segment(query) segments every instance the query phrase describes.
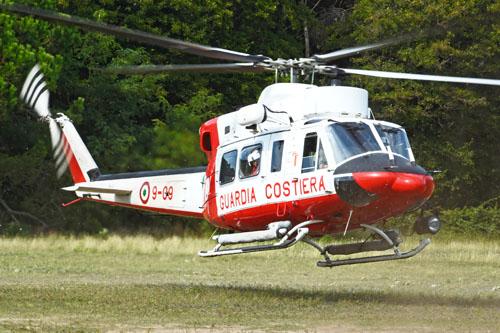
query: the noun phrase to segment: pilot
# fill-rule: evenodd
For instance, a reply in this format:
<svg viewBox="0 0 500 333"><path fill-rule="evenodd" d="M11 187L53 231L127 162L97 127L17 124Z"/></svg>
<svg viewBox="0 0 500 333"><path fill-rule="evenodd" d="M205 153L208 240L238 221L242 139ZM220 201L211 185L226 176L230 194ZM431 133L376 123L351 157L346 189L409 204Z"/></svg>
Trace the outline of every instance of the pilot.
<svg viewBox="0 0 500 333"><path fill-rule="evenodd" d="M249 175L251 176L256 175L259 173L260 161L260 153L259 149L254 149L248 156L248 162L250 167L250 171Z"/></svg>

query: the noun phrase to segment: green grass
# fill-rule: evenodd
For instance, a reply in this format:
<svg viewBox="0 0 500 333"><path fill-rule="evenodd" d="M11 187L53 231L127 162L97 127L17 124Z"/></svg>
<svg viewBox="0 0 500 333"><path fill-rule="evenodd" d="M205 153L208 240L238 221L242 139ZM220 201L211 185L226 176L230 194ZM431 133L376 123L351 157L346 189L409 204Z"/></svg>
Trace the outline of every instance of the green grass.
<svg viewBox="0 0 500 333"><path fill-rule="evenodd" d="M470 240L454 241L435 239L420 255L407 260L340 267L329 269L316 267L316 261L321 259L317 251L303 243L286 250L219 258L199 258L196 252L212 248L214 243L207 240L188 238L155 239L147 236L124 237L112 236L107 239L88 237L77 238L51 236L38 238L0 238L0 330L11 331L192 331L336 331L500 331L500 241ZM417 244L418 239L412 239L404 246L408 249Z"/></svg>

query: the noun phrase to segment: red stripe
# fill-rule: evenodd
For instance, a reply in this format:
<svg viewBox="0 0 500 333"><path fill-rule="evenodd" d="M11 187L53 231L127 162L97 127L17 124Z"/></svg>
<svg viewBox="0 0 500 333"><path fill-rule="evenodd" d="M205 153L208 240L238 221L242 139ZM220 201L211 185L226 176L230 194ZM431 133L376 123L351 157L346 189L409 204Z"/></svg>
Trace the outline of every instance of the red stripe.
<svg viewBox="0 0 500 333"><path fill-rule="evenodd" d="M72 177L75 184L78 183L85 182L86 180L83 173L73 152L72 151L68 141L64 133L62 133L64 141L63 148L64 153L69 166Z"/></svg>

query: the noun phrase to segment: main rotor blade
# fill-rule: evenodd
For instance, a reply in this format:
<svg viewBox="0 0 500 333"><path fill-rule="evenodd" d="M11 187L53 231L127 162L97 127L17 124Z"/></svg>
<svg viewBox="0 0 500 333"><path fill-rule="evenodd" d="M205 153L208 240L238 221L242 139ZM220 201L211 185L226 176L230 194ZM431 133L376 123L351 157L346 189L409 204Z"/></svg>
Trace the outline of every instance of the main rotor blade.
<svg viewBox="0 0 500 333"><path fill-rule="evenodd" d="M413 74L409 73L391 72L380 71L364 70L353 69L337 68L342 72L348 74L360 75L376 77L385 78L399 79L420 80L429 81L446 82L465 83L487 85L495 85L500 86L500 80L492 79L473 78L465 77L440 76L434 75Z"/></svg>
<svg viewBox="0 0 500 333"><path fill-rule="evenodd" d="M349 48L331 52L326 54L316 55L312 56L311 58L316 61L322 63L327 63L339 59L355 55L361 52L365 51L372 50L395 44L402 40L391 40L383 41L378 43L361 46Z"/></svg>
<svg viewBox="0 0 500 333"><path fill-rule="evenodd" d="M242 73L247 72L251 73L264 72L273 68L263 65L256 65L249 63L233 63L231 64L199 64L177 65L156 65L134 66L121 66L104 68L102 71L118 74L139 74L162 73Z"/></svg>
<svg viewBox="0 0 500 333"><path fill-rule="evenodd" d="M79 27L87 30L100 32L159 47L171 49L186 53L218 59L241 62L247 62L254 63L264 61L266 57L258 55L254 55L218 48L197 44L140 31L130 29L109 24L97 22L79 17L31 7L18 4L0 4L0 9L5 9L20 14L33 16L51 22L56 22Z"/></svg>
<svg viewBox="0 0 500 333"><path fill-rule="evenodd" d="M326 54L315 55L310 58L314 60L321 63L327 63L339 59L347 57L358 54L361 52L373 50L392 45L404 42L408 42L424 37L428 37L440 34L446 31L445 29L437 26L429 28L418 31L401 34L379 42L371 44L334 51Z"/></svg>

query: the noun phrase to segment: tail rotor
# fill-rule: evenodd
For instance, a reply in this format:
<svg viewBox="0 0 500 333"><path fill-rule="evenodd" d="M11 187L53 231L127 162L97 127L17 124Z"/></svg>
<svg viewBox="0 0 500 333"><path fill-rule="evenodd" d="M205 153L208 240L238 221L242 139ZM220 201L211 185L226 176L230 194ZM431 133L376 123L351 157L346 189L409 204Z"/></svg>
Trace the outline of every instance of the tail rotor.
<svg viewBox="0 0 500 333"><path fill-rule="evenodd" d="M20 96L24 103L25 103L37 113L41 120L49 123L50 134L52 143L52 147L54 156L57 175L58 179L62 176L68 167L68 161L67 157L72 155L71 151L63 137L62 131L56 121L53 117L49 109L49 97L50 95L40 66L37 64L32 69L28 75L26 80L22 88Z"/></svg>
<svg viewBox="0 0 500 333"><path fill-rule="evenodd" d="M50 117L51 115L48 105L49 103L49 94L42 71L38 64L33 67L28 76L23 86L20 97L27 105L35 110L39 117L43 118Z"/></svg>

